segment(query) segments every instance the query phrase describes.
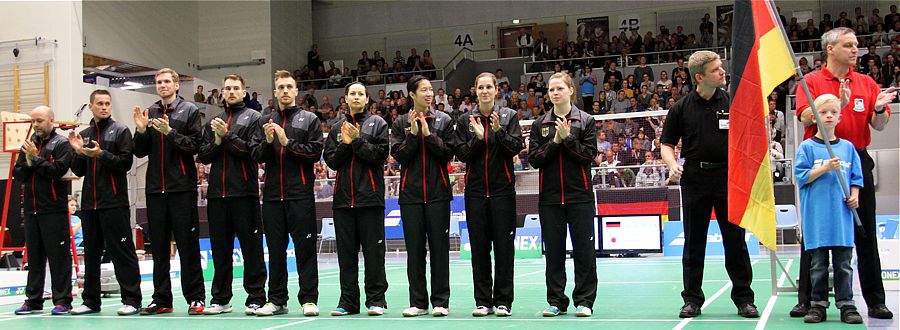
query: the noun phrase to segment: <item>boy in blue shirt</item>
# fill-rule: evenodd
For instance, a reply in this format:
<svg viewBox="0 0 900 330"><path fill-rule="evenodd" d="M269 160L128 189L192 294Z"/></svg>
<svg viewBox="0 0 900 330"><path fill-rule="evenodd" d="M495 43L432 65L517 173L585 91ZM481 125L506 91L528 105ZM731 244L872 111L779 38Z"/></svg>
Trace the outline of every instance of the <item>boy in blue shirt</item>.
<svg viewBox="0 0 900 330"><path fill-rule="evenodd" d="M835 305L841 312L841 321L850 324L863 323L852 299L852 270L851 261L854 244L854 223L851 210L859 206L858 195L863 183L860 158L851 142L834 137L834 129L841 118L841 100L833 94L824 94L815 99L814 103L826 132L820 131L813 137L802 142L797 151L795 173L800 192L800 205L803 222L802 230L806 250L812 255L810 274L812 288L810 310L804 318L805 323L818 323L826 320L826 310L829 306L828 297L828 263L830 250L834 272ZM849 180L851 195L845 197L839 183L836 171ZM830 158L824 143L826 137L831 143L835 158Z"/></svg>

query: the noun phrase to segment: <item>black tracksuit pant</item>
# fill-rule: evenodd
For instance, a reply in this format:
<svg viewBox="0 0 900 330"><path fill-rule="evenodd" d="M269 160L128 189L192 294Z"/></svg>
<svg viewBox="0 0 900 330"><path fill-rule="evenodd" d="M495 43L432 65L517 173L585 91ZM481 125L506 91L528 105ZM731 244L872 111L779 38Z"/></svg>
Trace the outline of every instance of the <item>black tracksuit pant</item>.
<svg viewBox="0 0 900 330"><path fill-rule="evenodd" d="M541 225L542 241L546 257L546 269L545 273L547 290L547 301L551 306L555 306L562 310L566 310L569 304L569 298L565 295L566 277L565 261L566 257L566 238L567 228L572 238L575 273L575 286L571 297L575 306L585 306L593 308L597 293L597 281L594 219L595 214L594 205L586 203L575 204L539 205L539 213Z"/></svg>
<svg viewBox="0 0 900 330"><path fill-rule="evenodd" d="M365 307L386 307L385 294L388 287L385 271L385 242L384 219L384 207L380 206L373 207L335 208L333 212L335 229L337 241L337 253L340 270L340 283L341 293L338 305L351 313L358 313L360 308L360 293L358 281L358 268L359 258L358 254L361 246L364 258L365 274L364 286L366 295Z"/></svg>
<svg viewBox="0 0 900 330"><path fill-rule="evenodd" d="M71 230L67 213L52 213L50 214L26 214L24 223L25 229L25 236L29 269L27 276L26 295L26 304L34 309L42 309L44 301L43 297L46 267L43 266L49 262L53 304L71 307L72 299L72 261L70 236Z"/></svg>
<svg viewBox="0 0 900 330"><path fill-rule="evenodd" d="M472 257L472 270L475 302L476 306L506 306L510 308L514 297L514 285L515 233L516 226L515 211L515 195L485 198L481 197L465 197L467 215L466 219L470 242ZM496 274L496 282L492 278L491 255L492 245L495 259L494 270Z"/></svg>
<svg viewBox="0 0 900 330"><path fill-rule="evenodd" d="M877 228L875 224L876 212L876 200L873 174L874 166L874 161L865 149L858 150L860 158L864 182L859 194L859 205L857 209L865 236L864 238L857 232L855 236L855 243L858 260L857 265L860 287L862 294L867 306L872 307L885 303L885 292L881 274L881 265L877 242ZM809 275L811 260L809 253L804 248L801 254L801 261L798 301L809 305L811 290Z"/></svg>
<svg viewBox="0 0 900 330"><path fill-rule="evenodd" d="M140 308L142 297L140 286L141 280L130 221L130 211L128 207L94 210L82 210L82 223L85 266L84 287L82 294L84 304L94 310L100 310L101 303L100 272L101 257L106 249L106 254L111 260L114 265L116 278L120 287L122 304Z"/></svg>
<svg viewBox="0 0 900 330"><path fill-rule="evenodd" d="M173 236L180 256L181 276L181 288L185 300L189 304L194 301L205 302L205 290L199 255L199 221L197 211L197 193L192 191L184 192L152 194L147 194L147 214L154 261L153 268L154 291L153 300L158 306L171 308L173 304L172 288L170 273L170 243Z"/></svg>
<svg viewBox="0 0 900 330"><path fill-rule="evenodd" d="M449 235L450 201L443 201L418 204L400 204L404 236L408 256L407 261L407 273L409 284L409 299L410 307L416 307L427 310L429 304L426 275L426 240L430 257L431 279L431 291L430 302L433 307L448 307L450 294L449 277Z"/></svg>
<svg viewBox="0 0 900 330"><path fill-rule="evenodd" d="M210 239L215 270L211 291L212 297L210 303L222 305L229 304L232 297L234 238L238 238L244 262L243 286L248 295L244 305L257 304L261 306L265 303L265 289L266 271L264 261L262 243L262 231L259 218L259 202L256 196L242 197L210 198L207 205Z"/></svg>
<svg viewBox="0 0 900 330"><path fill-rule="evenodd" d="M315 202L311 199L306 200L289 200L278 202L263 202L263 216L266 233L266 243L269 254L269 286L268 301L278 305L287 305L288 299L287 276L287 249L290 238L293 242L297 268L299 275L299 286L298 299L301 304L318 302L318 275L316 243L318 236L315 215Z"/></svg>
<svg viewBox="0 0 900 330"><path fill-rule="evenodd" d="M731 298L736 306L754 302L754 294L750 286L752 279L752 270L748 250L744 240L745 230L727 220L728 212L727 189L727 167L712 169L702 169L697 165L687 162L684 167L684 173L681 182L682 203L683 207L685 242L682 261L684 289L681 294L685 303L692 302L700 306L705 302L702 286L707 237L711 214L714 206L723 239L725 258L725 267L733 286L731 293Z"/></svg>

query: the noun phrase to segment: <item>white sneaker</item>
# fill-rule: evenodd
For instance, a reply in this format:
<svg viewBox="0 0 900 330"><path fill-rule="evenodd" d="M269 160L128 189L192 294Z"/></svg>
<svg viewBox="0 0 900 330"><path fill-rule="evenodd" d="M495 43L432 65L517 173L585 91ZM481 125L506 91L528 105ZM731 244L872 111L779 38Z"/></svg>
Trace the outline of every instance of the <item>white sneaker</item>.
<svg viewBox="0 0 900 330"><path fill-rule="evenodd" d="M473 316L479 317L488 315L494 313L493 308L488 307L484 306L478 306L473 310L472 315Z"/></svg>
<svg viewBox="0 0 900 330"><path fill-rule="evenodd" d="M86 314L96 313L100 312L98 310L94 310L91 308L85 305L81 305L79 306L74 308L70 310L70 314L73 315L79 315Z"/></svg>
<svg viewBox="0 0 900 330"><path fill-rule="evenodd" d="M133 306L129 305L124 305L124 306L118 309L116 313L119 315L123 316L132 315L138 314L140 310L137 308Z"/></svg>
<svg viewBox="0 0 900 330"><path fill-rule="evenodd" d="M579 317L588 317L592 316L592 311L590 307L584 306L578 306L576 309L576 316Z"/></svg>
<svg viewBox="0 0 900 330"><path fill-rule="evenodd" d="M246 307L245 312L244 310L245 315L255 315L256 310L258 310L261 306L257 304L251 304Z"/></svg>
<svg viewBox="0 0 900 330"><path fill-rule="evenodd" d="M384 314L384 308L382 307L376 306L372 306L368 308L368 315L373 316L379 316Z"/></svg>
<svg viewBox="0 0 900 330"><path fill-rule="evenodd" d="M402 312L403 317L412 317L424 315L427 315L427 310L418 308L419 307L409 307Z"/></svg>
<svg viewBox="0 0 900 330"><path fill-rule="evenodd" d="M506 306L502 305L497 307L495 314L499 317L505 317L510 316L512 315L511 310Z"/></svg>
<svg viewBox="0 0 900 330"><path fill-rule="evenodd" d="M269 302L262 307L255 309L255 315L260 316L268 316L284 314L288 313L288 308L285 306L277 305L273 303Z"/></svg>
<svg viewBox="0 0 900 330"><path fill-rule="evenodd" d="M302 307L304 316L318 316L319 314L319 310L316 304L314 303L306 303L302 305Z"/></svg>
<svg viewBox="0 0 900 330"><path fill-rule="evenodd" d="M210 305L205 307L203 313L203 314L208 315L215 315L225 313L230 313L234 310L231 304L220 305L218 304L212 304Z"/></svg>
<svg viewBox="0 0 900 330"><path fill-rule="evenodd" d="M437 317L449 316L449 311L447 308L443 307L434 307L432 310L432 316Z"/></svg>

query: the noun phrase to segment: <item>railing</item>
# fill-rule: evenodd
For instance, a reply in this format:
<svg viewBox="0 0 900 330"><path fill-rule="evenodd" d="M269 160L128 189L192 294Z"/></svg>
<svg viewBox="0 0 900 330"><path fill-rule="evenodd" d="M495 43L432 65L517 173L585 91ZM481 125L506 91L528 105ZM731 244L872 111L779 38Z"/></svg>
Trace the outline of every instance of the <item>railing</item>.
<svg viewBox="0 0 900 330"><path fill-rule="evenodd" d="M451 72L455 71L459 63L464 59L475 60L474 51L467 47L463 47L449 60L447 64L442 67L443 72Z"/></svg>
<svg viewBox="0 0 900 330"><path fill-rule="evenodd" d="M369 80L370 76L367 74L351 76L342 76L339 78L328 78L304 80L298 81L299 90L305 90L314 85L317 89L336 88L342 88L348 83L352 81L363 81L370 85L400 83L405 83L408 79L414 75L422 75L432 80L444 80L444 69L428 69L430 70L406 71L400 72L380 73L376 75L372 75L373 80Z"/></svg>
<svg viewBox="0 0 900 330"><path fill-rule="evenodd" d="M716 52L724 61L729 59L729 47L710 47L708 48L696 48L676 50L628 54L627 56L622 54L622 64L627 67L628 66L637 65L640 56L647 56L648 59L647 64L658 64L673 63L677 61L678 56L674 56L679 53L692 53L696 51L705 50ZM685 62L688 60L684 57Z"/></svg>
<svg viewBox="0 0 900 330"><path fill-rule="evenodd" d="M608 59L615 60L617 64L621 64L619 60L621 56L617 55L610 55L606 56L583 57L579 58L557 59L530 61L526 61L523 65L523 70L524 74L544 72L552 72L556 64L563 66L565 62L572 61L585 61L592 62L596 65L590 65L594 67L598 64L603 64L604 61Z"/></svg>

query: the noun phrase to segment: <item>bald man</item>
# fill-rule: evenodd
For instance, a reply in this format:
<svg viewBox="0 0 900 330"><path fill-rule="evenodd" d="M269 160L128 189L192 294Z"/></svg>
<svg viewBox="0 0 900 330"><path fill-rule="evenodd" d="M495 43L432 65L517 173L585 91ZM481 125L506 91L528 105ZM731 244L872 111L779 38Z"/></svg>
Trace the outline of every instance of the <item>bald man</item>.
<svg viewBox="0 0 900 330"><path fill-rule="evenodd" d="M54 113L47 106L39 106L30 113L33 134L24 143L14 167L13 175L15 180L24 185L24 222L28 264L30 265L27 278L25 303L14 312L18 315L23 315L41 311L44 303L43 292L45 277L45 266L49 262L52 287L52 299L55 306L52 310L52 315L67 314L71 308L72 296L71 274L72 268L70 230L67 195L70 190L70 183L61 179L69 170L73 157L73 150L66 137L56 133L53 121Z"/></svg>

